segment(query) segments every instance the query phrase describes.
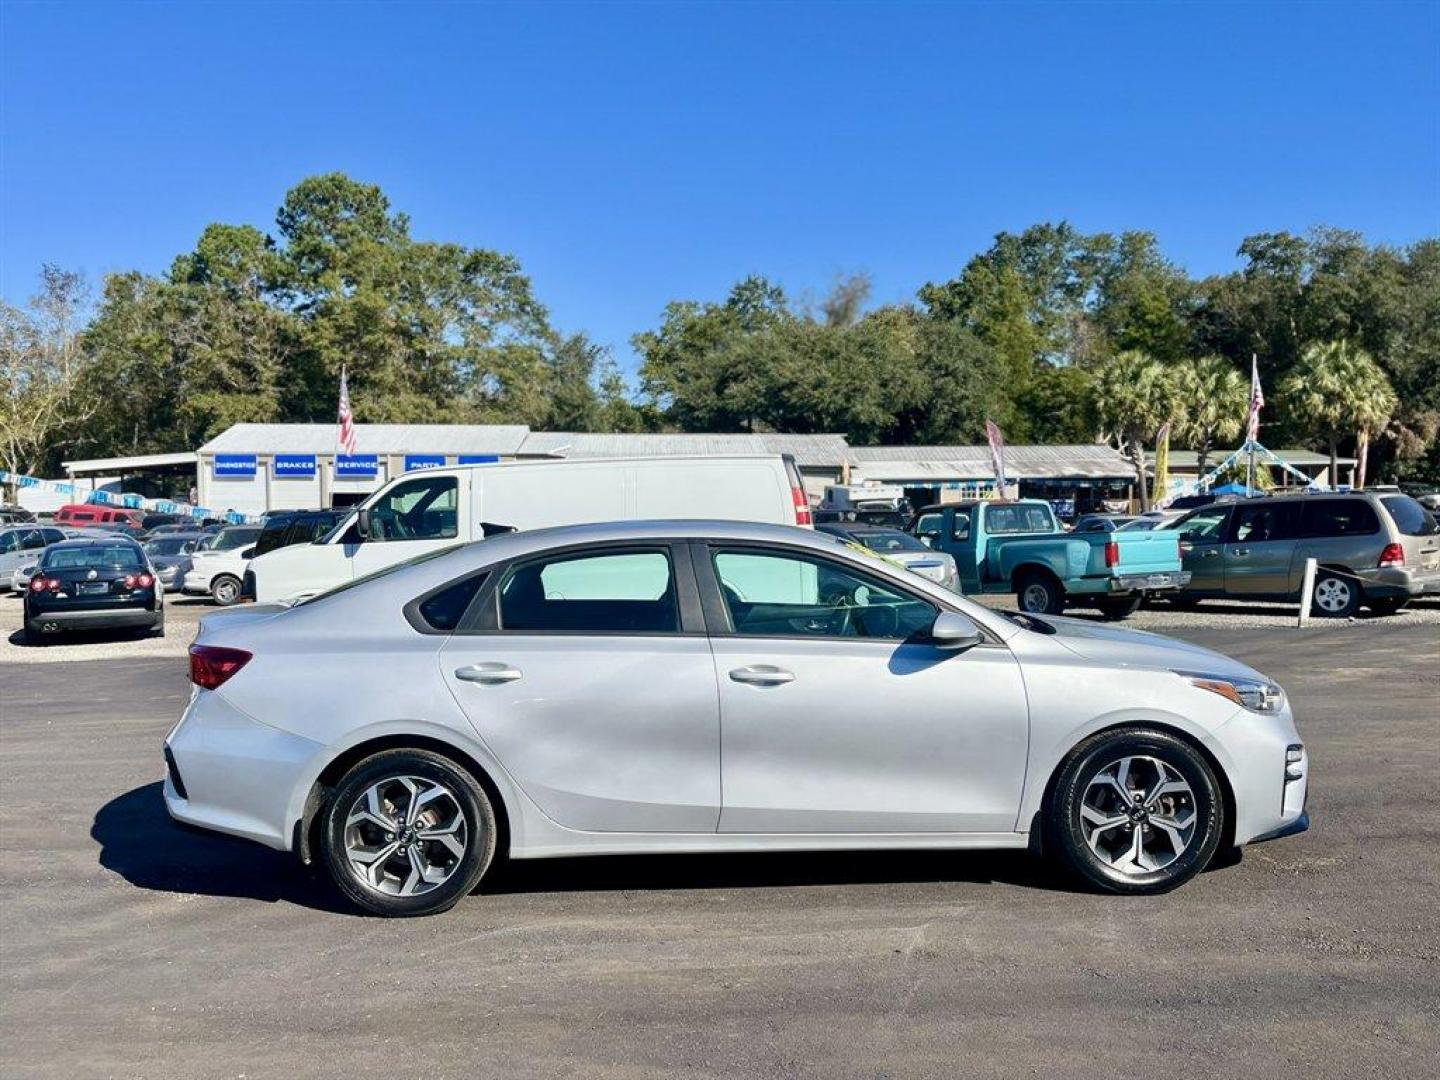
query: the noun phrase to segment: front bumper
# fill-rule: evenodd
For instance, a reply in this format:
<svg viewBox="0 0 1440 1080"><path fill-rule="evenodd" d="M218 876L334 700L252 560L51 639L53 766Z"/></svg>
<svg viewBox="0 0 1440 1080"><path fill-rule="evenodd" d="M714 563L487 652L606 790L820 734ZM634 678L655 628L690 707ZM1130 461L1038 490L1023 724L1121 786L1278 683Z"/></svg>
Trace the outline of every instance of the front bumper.
<svg viewBox="0 0 1440 1080"><path fill-rule="evenodd" d="M1234 842L1236 846L1293 835L1309 828L1307 809L1310 760L1287 707L1280 713L1270 717L1243 711L1221 726L1207 742L1224 767L1231 786L1235 807ZM1287 752L1298 750L1298 761L1287 761Z"/></svg>
<svg viewBox="0 0 1440 1080"><path fill-rule="evenodd" d="M251 840L279 850L291 850L294 824L306 793L298 791L324 745L258 722L228 703L218 691L195 690L182 718L164 742L168 757L164 796L170 817L183 823Z"/></svg>
<svg viewBox="0 0 1440 1080"><path fill-rule="evenodd" d="M192 570L183 576L181 580L181 590L188 594L205 594L209 592L213 574L207 571L200 571Z"/></svg>

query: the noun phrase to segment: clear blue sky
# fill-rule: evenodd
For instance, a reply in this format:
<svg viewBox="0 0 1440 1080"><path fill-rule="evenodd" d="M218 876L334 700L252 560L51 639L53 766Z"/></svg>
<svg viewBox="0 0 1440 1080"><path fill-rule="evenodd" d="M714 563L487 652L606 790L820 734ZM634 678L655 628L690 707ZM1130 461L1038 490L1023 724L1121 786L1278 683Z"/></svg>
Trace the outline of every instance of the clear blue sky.
<svg viewBox="0 0 1440 1080"><path fill-rule="evenodd" d="M720 298L739 276L764 272L798 295L819 295L839 273L869 272L878 301L909 299L925 280L949 278L998 231L1066 217L1083 230L1151 229L1171 256L1199 275L1233 268L1235 246L1246 233L1333 223L1397 245L1440 232L1440 4L944 5L799 4L643 5L28 4L2 0L0 21L0 295L13 302L29 294L42 260L83 269L93 278L129 267L159 273L212 221L247 222L271 230L283 191L304 175L337 169L382 186L419 235L516 253L561 329L590 331L629 365L628 336L655 323L670 298Z"/></svg>

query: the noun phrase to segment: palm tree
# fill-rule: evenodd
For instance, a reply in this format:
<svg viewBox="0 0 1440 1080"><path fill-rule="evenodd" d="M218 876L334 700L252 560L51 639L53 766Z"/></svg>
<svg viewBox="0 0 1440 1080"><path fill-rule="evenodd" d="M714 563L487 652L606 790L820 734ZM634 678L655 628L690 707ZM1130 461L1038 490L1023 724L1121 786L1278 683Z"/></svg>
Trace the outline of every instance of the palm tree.
<svg viewBox="0 0 1440 1080"><path fill-rule="evenodd" d="M1148 354L1138 351L1127 351L1115 355L1100 368L1095 383L1095 409L1102 429L1129 458L1135 469L1142 509L1148 510L1150 505L1144 443L1164 422L1181 423L1185 420L1184 401L1176 375Z"/></svg>
<svg viewBox="0 0 1440 1080"><path fill-rule="evenodd" d="M1209 457L1217 444L1230 442L1238 438L1245 425L1248 405L1249 386L1243 375L1225 358L1217 355L1208 355L1189 361L1177 371L1180 391L1185 399L1186 412L1184 419L1175 425L1176 439L1197 451L1197 477L1206 475Z"/></svg>
<svg viewBox="0 0 1440 1080"><path fill-rule="evenodd" d="M1362 455L1372 434L1382 431L1397 407L1397 396L1382 369L1366 351L1346 340L1310 344L1290 372L1281 380L1278 388L1288 414L1296 425L1328 443L1330 458L1330 484L1335 487L1338 476L1338 446L1340 439L1354 432ZM1356 480L1363 486L1362 474Z"/></svg>

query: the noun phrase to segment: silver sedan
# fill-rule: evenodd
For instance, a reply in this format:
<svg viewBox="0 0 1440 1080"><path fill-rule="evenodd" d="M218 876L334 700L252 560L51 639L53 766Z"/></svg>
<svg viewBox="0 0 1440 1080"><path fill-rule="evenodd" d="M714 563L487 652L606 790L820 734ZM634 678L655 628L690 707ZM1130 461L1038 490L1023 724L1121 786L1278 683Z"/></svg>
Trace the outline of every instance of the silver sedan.
<svg viewBox="0 0 1440 1080"><path fill-rule="evenodd" d="M165 801L173 818L322 861L341 891L363 910L391 916L444 911L478 884L498 852L519 859L593 854L926 848L1041 848L1089 886L1124 893L1159 893L1190 879L1221 850L1304 830L1308 762L1282 689L1236 660L1174 640L1106 625L992 612L914 573L800 528L693 521L588 525L506 534L397 565L290 608L256 605L207 616L191 651L192 700L165 742Z"/></svg>

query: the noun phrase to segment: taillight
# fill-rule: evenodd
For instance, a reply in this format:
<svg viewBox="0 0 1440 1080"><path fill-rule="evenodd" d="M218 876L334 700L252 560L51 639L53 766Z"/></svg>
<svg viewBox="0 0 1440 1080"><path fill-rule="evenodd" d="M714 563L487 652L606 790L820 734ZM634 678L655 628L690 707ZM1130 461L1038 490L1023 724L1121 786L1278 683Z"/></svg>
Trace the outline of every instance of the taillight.
<svg viewBox="0 0 1440 1080"><path fill-rule="evenodd" d="M48 590L53 591L58 591L62 583L58 579L50 578L35 577L31 579L30 588L32 592L40 592Z"/></svg>
<svg viewBox="0 0 1440 1080"><path fill-rule="evenodd" d="M812 513L806 495L801 487L792 487L791 492L795 515L795 525L813 525Z"/></svg>
<svg viewBox="0 0 1440 1080"><path fill-rule="evenodd" d="M152 586L154 582L154 578L150 573L143 572L137 575L133 574L127 575L124 579L124 586L129 589L140 588L148 588Z"/></svg>
<svg viewBox="0 0 1440 1080"><path fill-rule="evenodd" d="M1112 568L1116 566L1120 563L1120 548L1118 542L1114 540L1109 540L1105 547L1105 563L1107 568Z"/></svg>
<svg viewBox="0 0 1440 1080"><path fill-rule="evenodd" d="M251 659L252 654L243 650L212 646L194 645L189 649L190 665L190 679L196 685L209 690L217 689L243 667Z"/></svg>
<svg viewBox="0 0 1440 1080"><path fill-rule="evenodd" d="M1403 566L1405 561L1405 553L1402 545L1398 543L1391 543L1386 545L1381 554L1377 565L1382 568Z"/></svg>

